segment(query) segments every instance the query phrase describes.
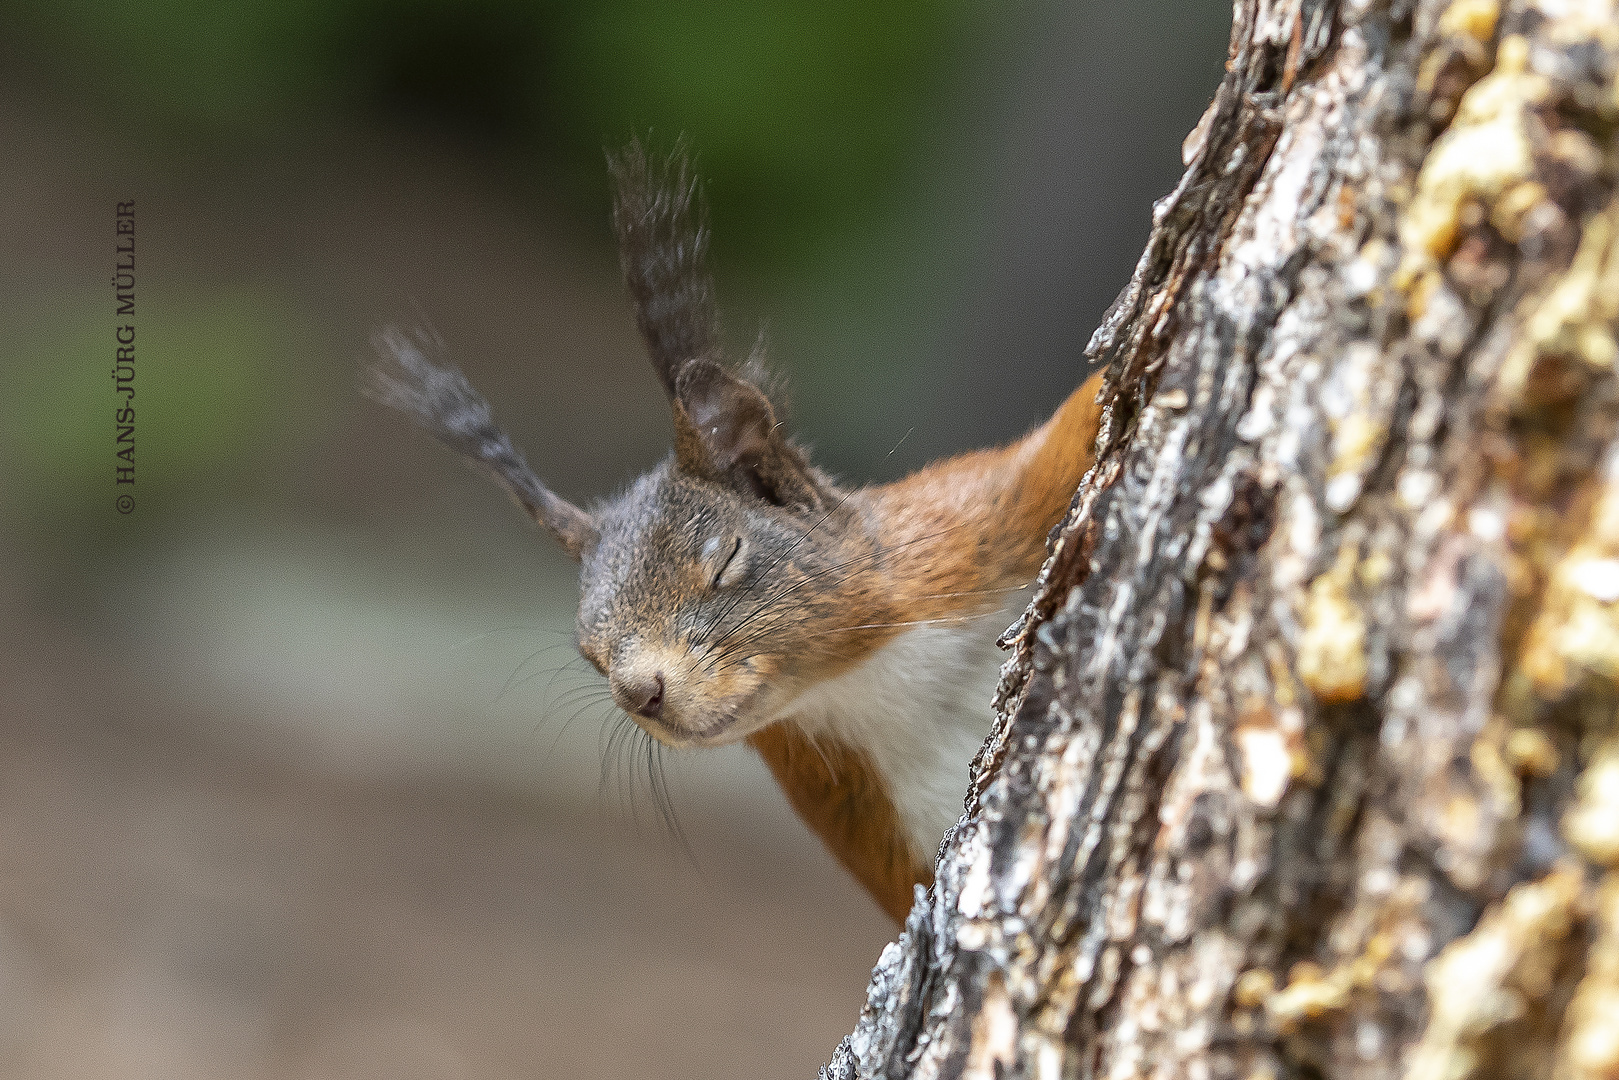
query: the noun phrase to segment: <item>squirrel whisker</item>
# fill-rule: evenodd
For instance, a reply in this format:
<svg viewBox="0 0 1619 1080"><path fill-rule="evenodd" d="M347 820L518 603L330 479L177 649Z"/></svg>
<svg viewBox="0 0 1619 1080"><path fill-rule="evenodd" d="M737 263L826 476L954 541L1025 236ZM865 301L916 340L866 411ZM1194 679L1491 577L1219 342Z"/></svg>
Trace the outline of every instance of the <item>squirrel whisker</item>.
<svg viewBox="0 0 1619 1080"><path fill-rule="evenodd" d="M754 619L781 599L805 586L818 581L823 576L851 566L857 566L856 571L835 580L829 587L835 587L848 581L857 573L867 570L870 566L858 566L909 546L943 536L961 526L957 525L943 530L894 545L888 548L881 548L824 569L808 576L793 585L784 588L761 603L734 627L710 646L711 650L748 625ZM752 637L744 640L739 647L743 647L752 640L758 640L759 630ZM728 650L717 654L722 659L728 654Z"/></svg>
<svg viewBox="0 0 1619 1080"><path fill-rule="evenodd" d="M811 635L815 637L839 633L870 629L931 625L970 622L981 615L965 614L926 619L862 624L819 631Z"/></svg>
<svg viewBox="0 0 1619 1080"><path fill-rule="evenodd" d="M999 594L1020 591L1030 588L1031 583L1026 583L1014 586L1004 586L995 588L923 594L907 594L904 599L909 600L938 599L975 595L986 595Z"/></svg>
<svg viewBox="0 0 1619 1080"><path fill-rule="evenodd" d="M757 613L773 604L783 597L819 579L825 575L856 564L880 558L914 544L938 538L962 526L957 525L933 534L915 538L887 548L879 548L813 573L791 586L786 587L765 600L734 627L711 644L710 648L715 647L746 626ZM838 584L848 581L851 574L833 583Z"/></svg>
<svg viewBox="0 0 1619 1080"><path fill-rule="evenodd" d="M951 598L955 597L981 595L994 595L1027 590L1030 586L1030 582L1018 585L976 590L963 590L926 594L907 594L901 599L908 601ZM775 624L769 624L765 627L761 628L754 634L738 643L736 647L741 648L767 634L770 626ZM966 615L960 617L968 619L976 618L990 612L985 611ZM851 574L835 581L834 586L843 583L855 575ZM810 578L789 589L783 590L783 594L791 591L800 585L807 584ZM894 623L890 624L870 624L871 626L892 625L911 625L906 623ZM728 655L730 650L720 652L721 657ZM896 545L895 550L905 545ZM869 569L861 566L860 570ZM740 629L745 622L735 629ZM825 631L829 633L836 631ZM838 569L834 567L828 569Z"/></svg>
<svg viewBox="0 0 1619 1080"><path fill-rule="evenodd" d="M755 584L766 579L771 571L811 535L823 523L839 510L854 492L850 491L843 494L834 507L823 515L801 536L784 550L778 554L764 570L750 580L746 589L740 590L737 597L705 628L693 643L697 644L733 611Z"/></svg>
<svg viewBox="0 0 1619 1080"><path fill-rule="evenodd" d="M454 652L494 635L504 633L529 632L547 633L567 637L570 643L573 641L574 635L572 631L564 631L549 627L544 627L534 624L520 624L512 626L495 628L472 636L447 648L445 652Z"/></svg>
<svg viewBox="0 0 1619 1080"><path fill-rule="evenodd" d="M542 701L549 701L551 692L556 683L557 678L583 661L583 657L576 654L566 663L554 669L551 678L547 680L542 696ZM610 698L610 689L603 685L595 682L593 671L581 671L585 681L577 683L575 687L591 688L599 691Z"/></svg>
<svg viewBox="0 0 1619 1080"><path fill-rule="evenodd" d="M550 644L528 655L506 679L495 700L496 705L503 700L507 693L514 688L514 681L523 670L534 660L538 657L557 648L570 644L569 642ZM515 683L519 686L527 679Z"/></svg>
<svg viewBox="0 0 1619 1080"><path fill-rule="evenodd" d="M610 694L604 699L586 701L573 711L560 726L554 735L541 763L548 763L565 733L575 720L605 703L611 706L610 710L602 717L603 723L617 708L616 703L612 702Z"/></svg>
<svg viewBox="0 0 1619 1080"><path fill-rule="evenodd" d="M823 630L806 635L813 637L860 630L970 622L991 613L995 609L991 608L987 610L926 619L886 622L877 622ZM720 659L725 660L736 650L740 650L754 641L767 637L776 624L771 622L760 628L752 635L736 644L733 649L720 653ZM938 596L971 595L1003 590L970 590L957 593L934 594ZM716 674L724 670L731 663L723 663L709 668L711 673ZM905 599L921 599L929 597L908 597Z"/></svg>
<svg viewBox="0 0 1619 1080"><path fill-rule="evenodd" d="M660 817L666 829L673 837L693 864L697 861L679 820L668 784L664 756L664 745L647 735L644 740L649 786Z"/></svg>
<svg viewBox="0 0 1619 1080"><path fill-rule="evenodd" d="M603 687L583 683L565 689L555 701L550 703L549 708L559 710L585 702L611 699L611 693Z"/></svg>

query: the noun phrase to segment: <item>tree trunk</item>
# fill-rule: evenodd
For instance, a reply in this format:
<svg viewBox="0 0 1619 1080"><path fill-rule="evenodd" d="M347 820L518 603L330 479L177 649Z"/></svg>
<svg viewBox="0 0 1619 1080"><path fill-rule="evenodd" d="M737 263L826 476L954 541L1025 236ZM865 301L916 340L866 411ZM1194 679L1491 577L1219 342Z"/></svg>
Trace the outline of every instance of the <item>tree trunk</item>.
<svg viewBox="0 0 1619 1080"><path fill-rule="evenodd" d="M992 736L975 765L966 816L945 841L934 886L881 957L861 1019L822 1076L1368 1078L1619 1078L1619 347L1619 202L1615 198L1619 23L1612 0L1343 0L1238 0L1226 78L1185 148L1186 175L1154 211L1155 228L1134 275L1091 342L1088 355L1109 368L1098 460L1057 535L1029 613L1015 631Z"/></svg>

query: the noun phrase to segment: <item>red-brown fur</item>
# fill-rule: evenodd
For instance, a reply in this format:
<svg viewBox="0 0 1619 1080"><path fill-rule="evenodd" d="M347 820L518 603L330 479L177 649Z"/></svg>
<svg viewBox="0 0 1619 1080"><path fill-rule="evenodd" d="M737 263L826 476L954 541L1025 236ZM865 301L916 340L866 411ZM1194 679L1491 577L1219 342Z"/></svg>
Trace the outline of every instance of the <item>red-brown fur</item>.
<svg viewBox="0 0 1619 1080"><path fill-rule="evenodd" d="M969 453L935 463L895 483L858 493L877 526L877 542L887 553L881 582L862 578L844 610L865 611L861 621L899 623L974 617L998 609L1009 591L1032 580L1044 558L1046 535L1066 512L1075 490L1091 465L1099 418L1096 398L1102 382L1100 372L1078 388L1044 425L1009 446ZM778 723L748 736L801 817L888 913L901 922L912 904L912 886L932 884L932 866L913 857L900 831L898 814L881 781L858 747L811 742L791 724ZM863 631L846 664L853 665L905 629L897 624ZM874 616L880 594L888 617Z"/></svg>
<svg viewBox="0 0 1619 1080"><path fill-rule="evenodd" d="M913 885L932 883L931 866L917 861L905 843L899 817L879 778L861 753L843 745L812 744L799 728L789 723L776 723L749 736L747 742L760 754L786 795L791 806L840 862L896 921L903 921L911 905Z"/></svg>

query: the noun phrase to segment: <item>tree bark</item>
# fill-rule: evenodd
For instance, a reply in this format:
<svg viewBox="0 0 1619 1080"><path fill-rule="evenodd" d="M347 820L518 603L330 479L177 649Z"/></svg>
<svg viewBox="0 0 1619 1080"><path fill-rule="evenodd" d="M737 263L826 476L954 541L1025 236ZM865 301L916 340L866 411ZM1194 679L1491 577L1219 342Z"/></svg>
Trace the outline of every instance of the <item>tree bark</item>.
<svg viewBox="0 0 1619 1080"><path fill-rule="evenodd" d="M936 880L877 964L864 1013L822 1077L1337 1077L1453 1080L1481 1076L1619 1078L1619 355L1619 203L1615 197L1619 23L1612 0L1237 0L1226 79L1185 148L1185 176L1156 207L1148 249L1087 350L1108 372L1097 461L1056 536L1029 612L1014 630L993 733L975 764L966 815L944 842Z"/></svg>

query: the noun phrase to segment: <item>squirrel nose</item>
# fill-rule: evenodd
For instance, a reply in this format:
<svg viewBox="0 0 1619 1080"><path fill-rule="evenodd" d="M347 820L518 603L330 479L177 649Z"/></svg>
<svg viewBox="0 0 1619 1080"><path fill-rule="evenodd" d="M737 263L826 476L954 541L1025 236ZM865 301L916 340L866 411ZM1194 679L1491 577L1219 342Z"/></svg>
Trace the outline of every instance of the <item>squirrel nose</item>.
<svg viewBox="0 0 1619 1080"><path fill-rule="evenodd" d="M660 717L664 699L665 682L660 672L648 677L641 677L620 683L621 694L630 711L652 720Z"/></svg>

